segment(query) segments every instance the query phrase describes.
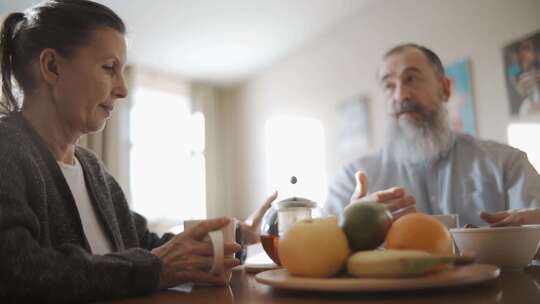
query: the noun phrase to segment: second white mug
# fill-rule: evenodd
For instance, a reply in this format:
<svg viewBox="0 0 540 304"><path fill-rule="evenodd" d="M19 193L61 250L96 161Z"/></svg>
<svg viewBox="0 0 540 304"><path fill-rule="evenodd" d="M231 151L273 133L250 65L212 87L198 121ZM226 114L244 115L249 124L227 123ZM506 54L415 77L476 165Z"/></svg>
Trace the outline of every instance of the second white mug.
<svg viewBox="0 0 540 304"><path fill-rule="evenodd" d="M237 220L231 219L230 223L218 230L210 231L203 241L211 242L213 250L213 261L210 273L219 275L224 273L224 264L226 259L230 258L230 259L234 258L234 254L224 255L224 248L225 244L235 243L235 232ZM204 220L185 220L184 223L184 231L191 228Z"/></svg>
<svg viewBox="0 0 540 304"><path fill-rule="evenodd" d="M432 216L434 217L442 223L449 229L456 228L458 228L459 220L458 214L438 214Z"/></svg>

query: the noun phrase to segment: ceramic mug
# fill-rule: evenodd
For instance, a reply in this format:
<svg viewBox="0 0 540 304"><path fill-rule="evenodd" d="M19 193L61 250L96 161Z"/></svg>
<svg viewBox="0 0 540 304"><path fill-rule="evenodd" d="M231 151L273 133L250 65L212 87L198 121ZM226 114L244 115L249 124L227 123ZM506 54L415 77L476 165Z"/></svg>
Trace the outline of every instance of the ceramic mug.
<svg viewBox="0 0 540 304"><path fill-rule="evenodd" d="M438 214L432 216L434 217L442 223L449 229L458 228L458 222L459 218L458 214Z"/></svg>
<svg viewBox="0 0 540 304"><path fill-rule="evenodd" d="M235 243L235 231L237 223L237 220L231 218L231 221L225 226L218 230L210 231L203 241L212 243L213 253L213 262L209 273L220 275L224 273L224 263L226 259L234 259L234 253L224 256L224 244L230 244ZM204 220L184 220L184 229L186 230L191 228Z"/></svg>

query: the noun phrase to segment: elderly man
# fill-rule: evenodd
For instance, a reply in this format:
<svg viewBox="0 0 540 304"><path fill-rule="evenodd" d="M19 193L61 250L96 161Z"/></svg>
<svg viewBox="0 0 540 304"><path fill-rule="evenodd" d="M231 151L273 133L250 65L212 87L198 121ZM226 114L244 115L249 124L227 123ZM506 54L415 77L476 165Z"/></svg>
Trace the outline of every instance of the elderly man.
<svg viewBox="0 0 540 304"><path fill-rule="evenodd" d="M450 96L450 84L439 57L429 49L415 44L405 44L394 47L384 55L382 67L378 75L389 110L385 144L379 153L361 158L346 166L336 177L330 188L326 206L329 212L338 214L352 201L360 199L377 201L383 204L396 218L416 210L431 214L458 213L462 224L484 225L488 223L497 226L528 224L540 224L540 176L529 162L525 153L503 144L476 139L468 135L452 132L449 128L446 104ZM368 177L369 189L372 193L368 195Z"/></svg>

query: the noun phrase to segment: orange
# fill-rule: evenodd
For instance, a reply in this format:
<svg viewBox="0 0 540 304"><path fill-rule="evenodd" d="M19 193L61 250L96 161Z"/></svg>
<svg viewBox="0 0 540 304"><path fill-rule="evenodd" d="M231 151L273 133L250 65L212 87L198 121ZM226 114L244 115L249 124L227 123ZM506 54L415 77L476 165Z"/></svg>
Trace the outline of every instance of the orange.
<svg viewBox="0 0 540 304"><path fill-rule="evenodd" d="M390 228L387 234L385 247L388 249L399 249L422 250L435 255L453 255L453 244L451 236L447 228L435 218L429 215L420 213L413 213L404 216L395 221Z"/></svg>

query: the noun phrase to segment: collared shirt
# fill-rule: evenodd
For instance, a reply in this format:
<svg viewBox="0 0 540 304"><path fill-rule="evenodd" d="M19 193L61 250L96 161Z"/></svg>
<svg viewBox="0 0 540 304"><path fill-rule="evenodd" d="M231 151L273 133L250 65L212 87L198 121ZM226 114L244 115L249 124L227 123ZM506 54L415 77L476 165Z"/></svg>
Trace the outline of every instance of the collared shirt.
<svg viewBox="0 0 540 304"><path fill-rule="evenodd" d="M487 225L479 216L480 211L492 212L518 208L540 208L540 176L528 160L525 153L509 146L490 141L480 140L464 134L454 134L451 149L436 161L417 164L408 164L396 161L389 150L384 148L378 154L362 157L343 168L336 176L330 188L325 208L329 213L340 214L349 202L355 188L355 172L360 170L367 174L369 193L400 186L416 198L416 207L418 211L430 214L459 214L459 224Z"/></svg>

